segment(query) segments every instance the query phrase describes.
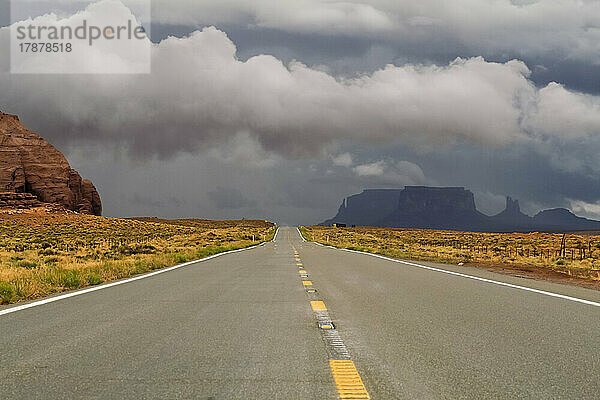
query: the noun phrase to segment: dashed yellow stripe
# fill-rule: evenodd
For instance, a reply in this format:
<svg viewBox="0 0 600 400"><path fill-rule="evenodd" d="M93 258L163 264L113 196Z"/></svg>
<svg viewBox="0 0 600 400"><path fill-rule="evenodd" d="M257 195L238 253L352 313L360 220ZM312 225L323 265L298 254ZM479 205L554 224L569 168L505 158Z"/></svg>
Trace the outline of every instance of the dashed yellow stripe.
<svg viewBox="0 0 600 400"><path fill-rule="evenodd" d="M330 365L338 393L341 399L371 399L352 360L330 360Z"/></svg>
<svg viewBox="0 0 600 400"><path fill-rule="evenodd" d="M302 270L302 269L297 272L300 274L305 274L308 272L306 270Z"/></svg>
<svg viewBox="0 0 600 400"><path fill-rule="evenodd" d="M302 281L302 283L304 286L308 286L312 285L312 281Z"/></svg>
<svg viewBox="0 0 600 400"><path fill-rule="evenodd" d="M327 309L323 301L311 301L311 304L313 311L327 311Z"/></svg>

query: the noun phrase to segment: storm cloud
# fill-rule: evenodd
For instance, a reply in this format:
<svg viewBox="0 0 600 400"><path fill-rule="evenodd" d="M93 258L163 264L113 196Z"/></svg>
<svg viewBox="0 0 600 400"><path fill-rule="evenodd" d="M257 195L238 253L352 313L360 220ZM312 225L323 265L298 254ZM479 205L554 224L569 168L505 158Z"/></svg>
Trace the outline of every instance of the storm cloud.
<svg viewBox="0 0 600 400"><path fill-rule="evenodd" d="M413 1L409 0L373 0L357 2L308 0L294 0L283 2L268 0L245 1L241 0L215 1L181 1L155 0L154 5L155 22L178 25L246 25L256 29L267 28L290 32L369 38L384 41L400 41L441 45L451 43L484 55L490 53L510 53L515 56L534 55L539 56L559 53L564 58L590 61L596 64L600 63L600 4L593 0L572 1L568 0L542 1L530 0L458 0L450 2L442 2L434 0Z"/></svg>
<svg viewBox="0 0 600 400"><path fill-rule="evenodd" d="M574 93L554 82L539 90L528 78L530 70L523 62L516 60L500 63L487 62L483 58L457 59L447 65L388 65L372 74L350 79L341 79L296 61L285 64L274 56L260 55L241 62L236 56L236 46L225 33L215 28L206 28L184 38L168 38L152 47L152 75L67 75L59 77L3 74L0 78L0 102L23 115L54 115L55 126L49 132L59 140L67 140L73 134L101 141L121 141L139 155L169 155L213 145L242 132L248 132L266 149L289 157L308 156L321 157L336 144L347 142L385 145L396 144L401 141L424 150L438 149L460 140L499 145L545 137L569 139L588 136L600 131L599 100L596 96ZM9 28L3 28L0 32L5 44ZM10 100L19 98L18 106Z"/></svg>
<svg viewBox="0 0 600 400"><path fill-rule="evenodd" d="M501 62L487 61L483 56L458 57L444 63L419 62L374 64L369 72L351 76L339 75L326 64L311 65L266 54L243 56L227 33L215 27L206 27L181 37L167 37L152 45L152 74L146 75L17 75L0 72L0 105L3 111L19 114L25 123L62 148L76 152L82 142L108 149L125 149L124 157L159 167L160 163L175 165L179 159L195 165L196 156L212 160L211 173L220 174L218 167L246 169L254 181L266 186L257 192L246 182L230 177L226 183L214 178L203 161L202 174L208 184L202 206L221 215L227 208L261 216L281 206L281 214L308 217L311 205L334 210L338 198L365 187L401 186L407 184L462 184L497 202L499 195L516 193L533 207L540 204L572 204L591 216L600 193L588 194L567 185L551 195L527 191L525 185L500 182L495 188L483 183L493 176L499 181L509 159L518 165L526 165L526 158L538 160L537 176L549 175L593 183L600 147L600 96L573 90L562 83L535 84L530 75L544 66L528 64L518 59L520 52L538 52L541 57L559 51L566 58L589 65L598 64L598 30L584 28L596 26L597 3L581 1L576 7L570 2L462 2L465 6L435 7L432 2L372 2L356 3L295 1L274 8L268 2L171 2L171 8L158 0L154 12L156 22L166 24L249 24L259 29L288 31L293 34L328 35L385 43L396 36L417 43L460 43L472 52L507 52L516 58ZM456 167L460 174L451 177L434 167L481 159L490 163L488 178L475 176L473 171ZM167 193L145 203L157 210L170 204ZM0 52L8 53L8 27L0 28ZM306 189L297 190L283 178L299 180ZM331 190L331 194L310 197L306 191ZM275 190L285 188L287 195Z"/></svg>

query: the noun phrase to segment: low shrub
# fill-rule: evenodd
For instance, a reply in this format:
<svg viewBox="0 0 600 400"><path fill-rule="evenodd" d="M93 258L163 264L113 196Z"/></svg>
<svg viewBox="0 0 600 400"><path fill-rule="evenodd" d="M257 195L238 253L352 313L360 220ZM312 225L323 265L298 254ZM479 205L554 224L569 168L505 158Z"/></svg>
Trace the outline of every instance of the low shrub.
<svg viewBox="0 0 600 400"><path fill-rule="evenodd" d="M19 261L16 263L16 267L29 269L33 269L38 267L38 264L36 263L35 262L22 260L23 261Z"/></svg>
<svg viewBox="0 0 600 400"><path fill-rule="evenodd" d="M174 256L174 261L179 264L184 263L188 262L188 258L185 254L181 253L176 253Z"/></svg>
<svg viewBox="0 0 600 400"><path fill-rule="evenodd" d="M9 303L13 301L16 294L16 290L14 286L10 283L8 282L4 282L0 281L0 304Z"/></svg>
<svg viewBox="0 0 600 400"><path fill-rule="evenodd" d="M38 254L42 256L50 256L58 254L56 251L50 248L45 248L45 249L38 251Z"/></svg>
<svg viewBox="0 0 600 400"><path fill-rule="evenodd" d="M89 273L86 278L88 285L92 285L91 286L102 284L104 282L100 276L98 274L94 273Z"/></svg>
<svg viewBox="0 0 600 400"><path fill-rule="evenodd" d="M80 275L78 271L59 268L54 268L45 275L44 280L52 285L61 287L69 289L81 287L81 279Z"/></svg>

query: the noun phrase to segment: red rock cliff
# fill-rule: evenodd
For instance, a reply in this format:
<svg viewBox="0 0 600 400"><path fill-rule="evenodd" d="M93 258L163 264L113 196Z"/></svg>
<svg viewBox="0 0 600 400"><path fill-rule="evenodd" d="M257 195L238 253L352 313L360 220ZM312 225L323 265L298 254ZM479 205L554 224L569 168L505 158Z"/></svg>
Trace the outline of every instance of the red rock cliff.
<svg viewBox="0 0 600 400"><path fill-rule="evenodd" d="M94 215L101 215L102 209L100 196L91 181L82 179L78 172L72 169L63 154L42 138L22 125L17 116L0 113L0 192L30 193L36 196L41 202L59 204L71 210Z"/></svg>

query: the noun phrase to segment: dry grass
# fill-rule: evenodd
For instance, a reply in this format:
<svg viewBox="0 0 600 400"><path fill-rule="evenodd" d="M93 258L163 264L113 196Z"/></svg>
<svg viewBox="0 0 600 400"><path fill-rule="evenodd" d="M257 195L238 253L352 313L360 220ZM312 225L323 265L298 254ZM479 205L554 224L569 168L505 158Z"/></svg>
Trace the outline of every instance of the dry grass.
<svg viewBox="0 0 600 400"><path fill-rule="evenodd" d="M22 300L38 298L62 291L79 288L128 277L225 251L247 247L272 238L275 231L274 225L268 222L247 220L235 221L133 219L116 219L64 213L34 215L28 214L0 214L0 304L11 303Z"/></svg>
<svg viewBox="0 0 600 400"><path fill-rule="evenodd" d="M407 259L455 264L462 263L481 267L492 266L499 267L526 266L546 269L573 277L600 281L600 236L592 234L567 234L565 250L561 252L562 234L540 233L530 233L526 234L514 233L507 234L405 229L377 228L358 227L354 228L334 228L318 226L300 228L303 234L309 240L342 248L352 249L379 254L401 259Z"/></svg>

